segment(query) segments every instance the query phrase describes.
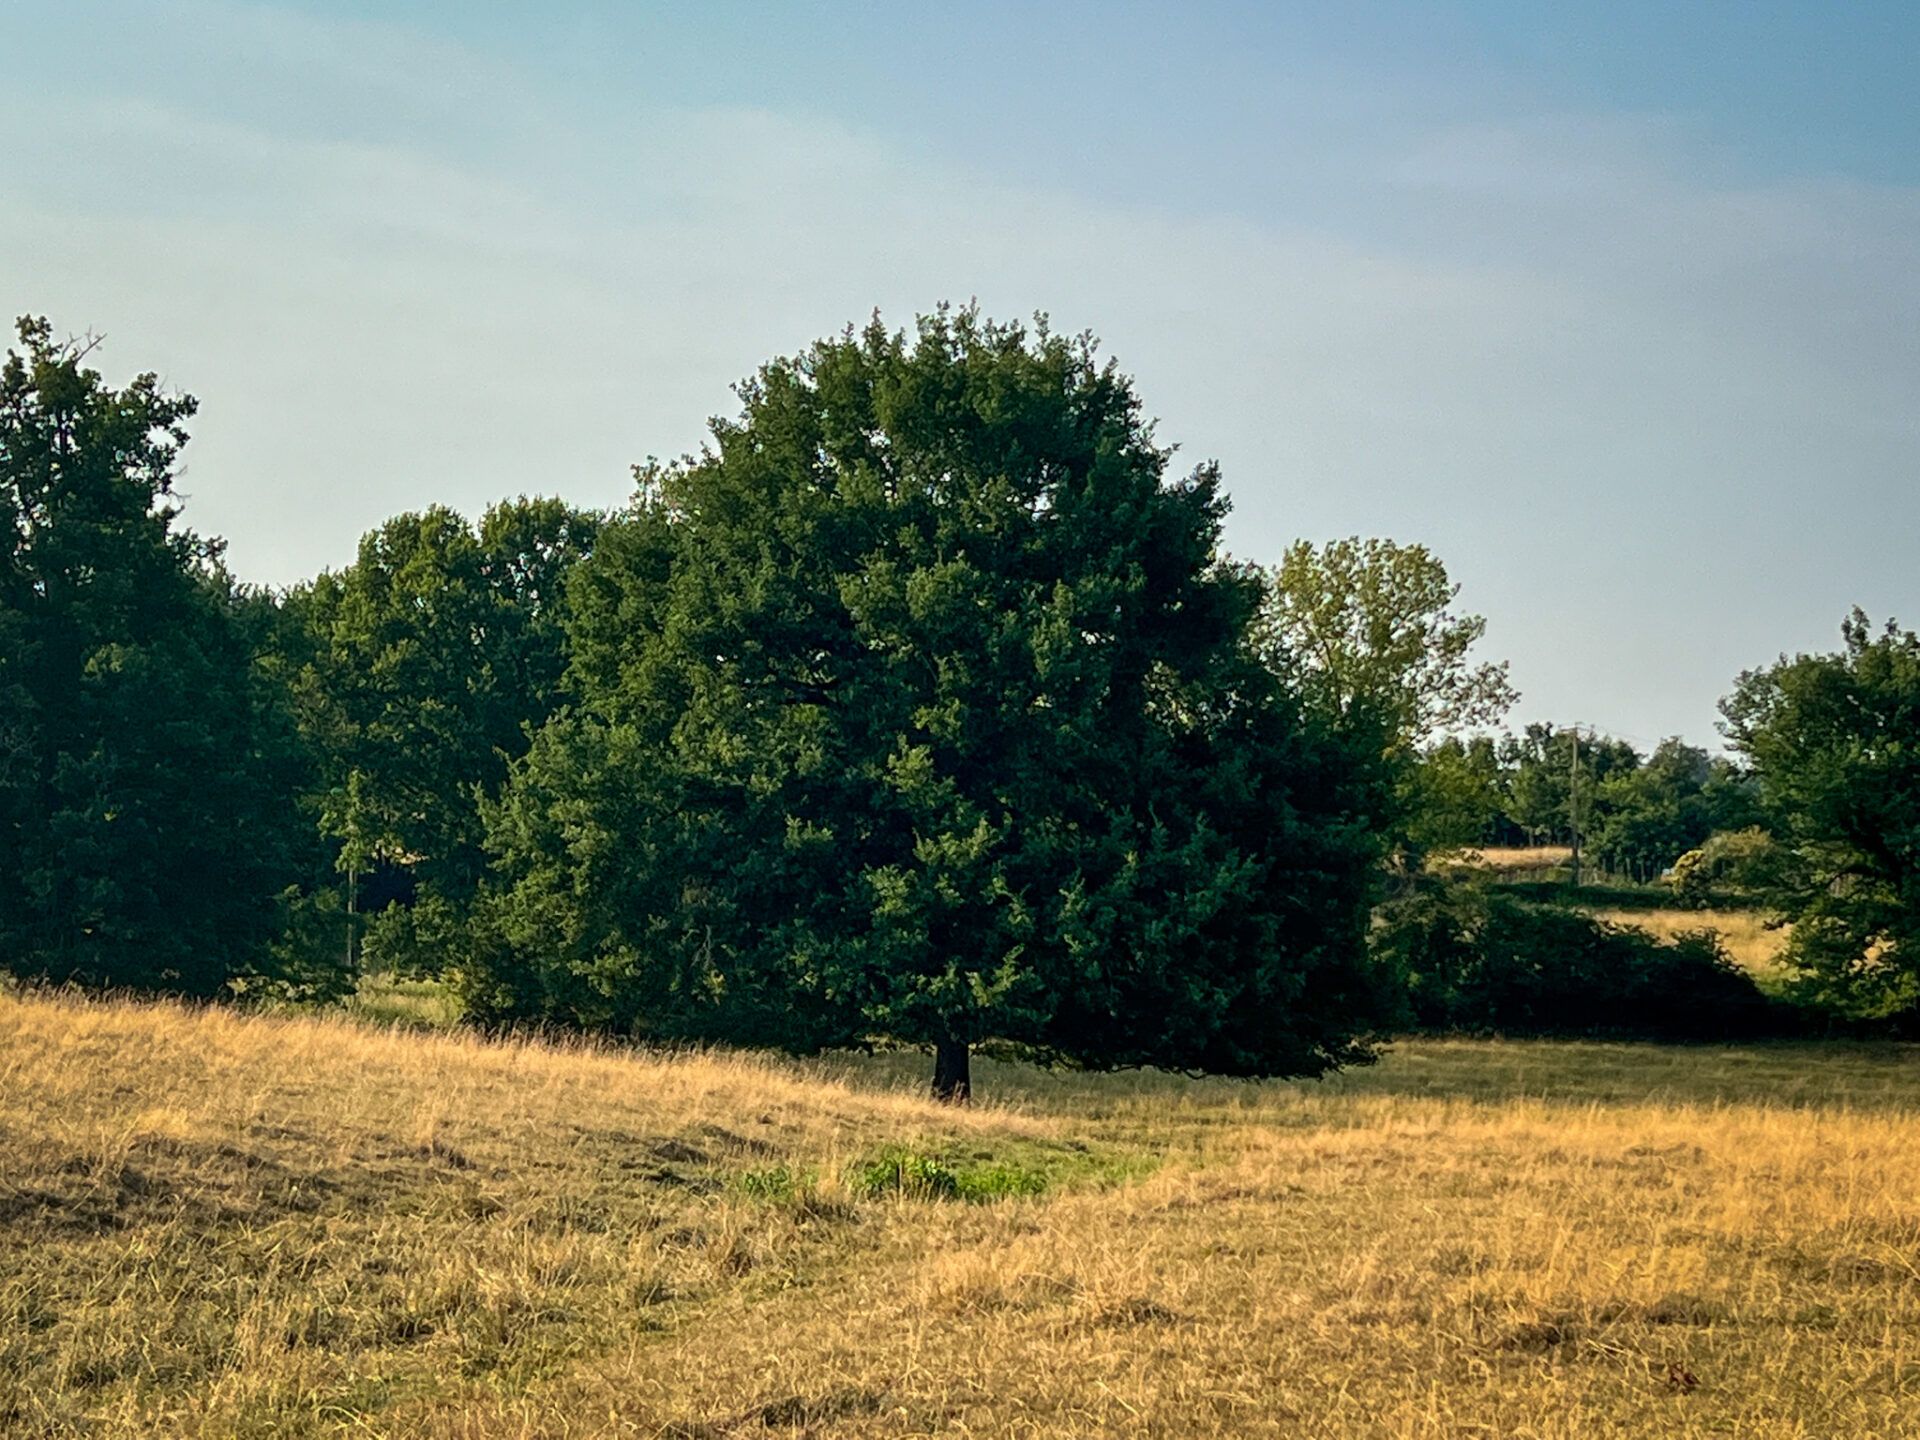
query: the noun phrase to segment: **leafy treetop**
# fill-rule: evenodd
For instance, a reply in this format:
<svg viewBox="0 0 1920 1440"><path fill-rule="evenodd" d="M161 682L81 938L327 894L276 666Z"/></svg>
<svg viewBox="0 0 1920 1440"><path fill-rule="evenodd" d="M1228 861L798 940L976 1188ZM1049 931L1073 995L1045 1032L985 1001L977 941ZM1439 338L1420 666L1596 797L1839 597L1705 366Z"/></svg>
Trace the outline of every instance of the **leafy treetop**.
<svg viewBox="0 0 1920 1440"><path fill-rule="evenodd" d="M1836 653L1783 657L1773 666L1743 674L1722 707L1727 736L1749 761L1759 782L1761 806L1777 844L1765 870L1765 898L1793 924L1788 952L1816 989L1847 1005L1876 1012L1907 1008L1920 998L1920 637L1890 620L1878 632L1857 608L1842 625L1842 648Z"/></svg>
<svg viewBox="0 0 1920 1440"><path fill-rule="evenodd" d="M1352 1056L1371 1001L1362 944L1373 859L1374 762L1306 715L1249 644L1258 580L1217 557L1223 501L1213 466L1172 481L1128 381L1088 342L942 310L905 336L874 324L762 369L702 456L643 471L641 498L575 578L574 674L582 709L548 726L492 816L491 838L505 883L491 912L501 949L468 976L479 1008L608 1022L646 1031L813 1045L886 1036L933 1045L947 1059L990 1037L1088 1064L1158 1064L1245 1074L1313 1072Z"/></svg>

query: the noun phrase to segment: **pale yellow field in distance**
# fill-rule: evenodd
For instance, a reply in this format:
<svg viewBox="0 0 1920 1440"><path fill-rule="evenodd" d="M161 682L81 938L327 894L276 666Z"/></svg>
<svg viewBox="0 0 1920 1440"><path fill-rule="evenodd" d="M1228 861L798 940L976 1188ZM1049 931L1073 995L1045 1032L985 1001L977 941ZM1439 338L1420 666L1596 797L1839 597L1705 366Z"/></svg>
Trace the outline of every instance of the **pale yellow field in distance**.
<svg viewBox="0 0 1920 1440"><path fill-rule="evenodd" d="M1899 1047L1776 1045L1733 1049L1485 1042L1404 1043L1382 1064L1327 1083L1255 1085L1138 1075L1071 1077L984 1063L977 1078L991 1102L958 1114L923 1102L916 1056L800 1064L721 1054L666 1058L288 1018L0 995L0 1433L10 1437L974 1435L1447 1437L1920 1436L1920 1055ZM891 1145L1018 1194L985 1203L866 1193L852 1176Z"/></svg>
<svg viewBox="0 0 1920 1440"><path fill-rule="evenodd" d="M1782 956L1790 933L1783 927L1770 927L1761 912L1746 910L1698 910L1674 909L1624 910L1600 908L1593 912L1598 918L1642 929L1665 941L1688 931L1709 930L1716 934L1730 958L1763 984L1776 983L1787 978Z"/></svg>
<svg viewBox="0 0 1920 1440"><path fill-rule="evenodd" d="M1462 864L1481 866L1499 873L1508 873L1547 869L1567 863L1571 857L1571 847L1561 845L1511 847L1488 846L1465 850L1449 855L1447 859Z"/></svg>

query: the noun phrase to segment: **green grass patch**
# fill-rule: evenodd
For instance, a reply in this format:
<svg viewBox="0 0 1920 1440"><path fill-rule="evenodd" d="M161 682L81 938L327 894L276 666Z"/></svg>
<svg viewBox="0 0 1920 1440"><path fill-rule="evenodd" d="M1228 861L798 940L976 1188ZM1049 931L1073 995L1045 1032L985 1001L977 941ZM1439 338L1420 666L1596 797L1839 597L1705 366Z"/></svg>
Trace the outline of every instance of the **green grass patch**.
<svg viewBox="0 0 1920 1440"><path fill-rule="evenodd" d="M876 1199L897 1195L921 1199L958 1199L960 1194L958 1175L950 1165L938 1159L898 1147L888 1147L879 1154L854 1164L848 1171L847 1179L850 1190L861 1199Z"/></svg>
<svg viewBox="0 0 1920 1440"><path fill-rule="evenodd" d="M880 1199L895 1195L925 1200L951 1200L985 1203L1008 1198L1037 1196L1049 1189L1049 1178L1043 1171L1014 1163L972 1164L944 1159L898 1147L891 1147L852 1166L847 1175L849 1190L862 1199Z"/></svg>
<svg viewBox="0 0 1920 1440"><path fill-rule="evenodd" d="M919 1199L983 1203L1039 1196L1058 1189L1117 1184L1149 1174L1158 1162L1144 1154L1098 1153L1080 1146L1035 1144L1019 1146L1013 1155L982 1151L963 1153L954 1148L917 1149L906 1145L888 1145L849 1166L845 1176L848 1189L857 1198L872 1200L896 1196Z"/></svg>
<svg viewBox="0 0 1920 1440"><path fill-rule="evenodd" d="M818 1187L819 1172L811 1167L798 1167L781 1164L741 1171L732 1178L731 1188L746 1198L773 1203L790 1203L807 1197Z"/></svg>

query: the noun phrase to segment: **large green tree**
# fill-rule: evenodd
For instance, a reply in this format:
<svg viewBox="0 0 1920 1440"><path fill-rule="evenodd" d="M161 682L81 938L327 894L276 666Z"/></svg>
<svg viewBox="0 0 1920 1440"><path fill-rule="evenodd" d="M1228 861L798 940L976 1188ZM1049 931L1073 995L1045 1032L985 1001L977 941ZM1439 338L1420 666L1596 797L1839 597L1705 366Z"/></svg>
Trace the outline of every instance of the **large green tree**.
<svg viewBox="0 0 1920 1440"><path fill-rule="evenodd" d="M179 525L172 481L193 399L167 393L152 374L114 390L88 364L89 344L57 341L46 321L28 320L0 372L0 821L8 872L0 891L0 965L27 976L210 995L235 983L271 980L279 894L289 881L288 732L255 668L233 588L218 566L218 547Z"/></svg>
<svg viewBox="0 0 1920 1440"><path fill-rule="evenodd" d="M889 1037L934 1048L936 1094L965 1096L971 1046L993 1038L1087 1065L1152 1064L1247 1075L1316 1072L1359 1056L1374 997L1363 942L1373 872L1376 759L1306 713L1249 643L1261 584L1216 551L1224 501L1211 466L1172 480L1128 381L1084 341L988 322L967 311L925 317L911 336L873 325L763 368L701 456L644 471L639 501L575 578L575 709L547 727L490 818L501 881L466 985L481 1014L550 1016L662 1035L770 1041L800 1048Z"/></svg>
<svg viewBox="0 0 1920 1440"><path fill-rule="evenodd" d="M1765 872L1765 898L1793 924L1788 953L1816 988L1851 1006L1882 1012L1920 1003L1920 637L1890 621L1878 632L1857 608L1842 626L1843 646L1837 653L1799 655L1742 675L1722 706L1727 736L1750 762L1776 846Z"/></svg>
<svg viewBox="0 0 1920 1440"><path fill-rule="evenodd" d="M1472 793L1475 776L1466 751L1442 738L1496 722L1516 701L1505 662L1476 661L1471 653L1486 631L1483 618L1454 609L1459 592L1439 558L1423 545L1354 537L1320 545L1299 541L1268 572L1256 633L1258 644L1277 675L1357 742L1376 745L1394 775L1395 812L1385 819L1392 853L1404 867L1415 868L1425 850L1472 843L1481 827Z"/></svg>
<svg viewBox="0 0 1920 1440"><path fill-rule="evenodd" d="M292 623L278 627L279 655L303 730L317 757L309 808L349 876L368 876L356 899L374 914L374 940L385 963L438 969L465 948L467 913L485 862L479 800L496 792L511 761L557 706L566 659L565 622L567 574L593 544L599 518L551 498L523 498L494 505L475 525L445 507L400 515L364 537L354 564L296 589L284 602Z"/></svg>

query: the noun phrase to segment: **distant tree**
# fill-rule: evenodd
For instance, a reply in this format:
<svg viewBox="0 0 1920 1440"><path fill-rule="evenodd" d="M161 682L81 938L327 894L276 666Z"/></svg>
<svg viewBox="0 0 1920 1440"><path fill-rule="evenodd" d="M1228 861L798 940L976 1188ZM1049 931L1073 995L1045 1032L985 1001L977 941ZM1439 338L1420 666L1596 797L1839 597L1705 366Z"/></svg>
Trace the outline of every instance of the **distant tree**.
<svg viewBox="0 0 1920 1440"><path fill-rule="evenodd" d="M1682 854L1701 845L1715 829L1714 806L1707 787L1715 775L1715 763L1705 750L1670 736L1642 764L1612 773L1594 787L1589 805L1589 852L1603 868L1646 881L1668 867Z"/></svg>
<svg viewBox="0 0 1920 1440"><path fill-rule="evenodd" d="M1516 701L1505 662L1473 663L1469 651L1484 637L1485 619L1451 611L1459 591L1440 560L1422 545L1355 537L1323 545L1297 542L1269 572L1258 634L1271 664L1330 713L1379 731L1393 748L1414 749L1441 734L1496 723Z"/></svg>
<svg viewBox="0 0 1920 1440"><path fill-rule="evenodd" d="M1508 817L1531 844L1566 843L1572 838L1573 790L1577 774L1584 831L1594 824L1594 803L1610 780L1638 768L1641 758L1630 744L1612 737L1589 733L1580 736L1577 770L1574 761L1574 736L1571 729L1538 722L1528 724L1521 734L1506 737L1499 748L1507 774Z"/></svg>
<svg viewBox="0 0 1920 1440"><path fill-rule="evenodd" d="M1406 822L1412 850L1421 854L1493 844L1506 840L1507 780L1495 741L1486 735L1464 739L1450 736L1428 747L1419 757L1418 787L1419 803L1413 806Z"/></svg>
<svg viewBox="0 0 1920 1440"><path fill-rule="evenodd" d="M1722 706L1726 734L1753 768L1765 817L1781 852L1765 887L1766 898L1792 925L1787 957L1832 997L1864 1010L1889 1011L1920 1004L1920 637L1890 621L1877 633L1857 608L1842 626L1843 649L1836 653L1783 657L1771 667L1744 673Z"/></svg>
<svg viewBox="0 0 1920 1440"><path fill-rule="evenodd" d="M1555 755L1556 728L1537 722L1529 724L1521 735L1504 737L1500 755L1508 775L1506 814L1532 845L1559 838L1568 826L1570 782L1569 777L1570 751Z"/></svg>
<svg viewBox="0 0 1920 1440"><path fill-rule="evenodd" d="M293 876L289 728L252 661L243 600L218 565L218 546L179 526L172 479L194 404L145 374L115 391L88 364L89 344L57 341L45 320L23 320L0 374L0 835L4 835L7 877L0 889L0 966L31 977L211 995L237 984L288 982L311 992L334 982L323 970L276 974L272 945L279 927L279 896Z"/></svg>
<svg viewBox="0 0 1920 1440"><path fill-rule="evenodd" d="M1256 635L1261 652L1278 675L1356 741L1376 745L1393 770L1397 817L1385 821L1391 848L1405 866L1415 865L1427 845L1460 843L1461 770L1452 751L1422 755L1440 735L1495 723L1516 701L1505 662L1473 662L1470 653L1486 632L1483 618L1452 611L1459 591L1439 559L1422 545L1356 537L1324 544L1296 543L1268 573Z"/></svg>
<svg viewBox="0 0 1920 1440"><path fill-rule="evenodd" d="M1375 854L1376 761L1297 703L1248 643L1260 585L1216 553L1223 502L1213 467L1172 482L1128 382L1086 342L991 323L967 311L925 317L911 338L874 325L763 368L701 456L641 472L641 497L578 575L573 626L579 709L548 724L489 818L501 883L465 984L480 1014L548 1016L659 1035L744 1039L802 1048L887 1037L934 1048L936 1095L966 1096L971 1046L993 1038L1086 1066L1157 1065L1248 1075L1315 1073L1358 1057L1376 999L1363 943Z"/></svg>
<svg viewBox="0 0 1920 1440"><path fill-rule="evenodd" d="M1748 769L1732 757L1716 756L1710 762L1708 775L1701 791L1710 833L1735 832L1764 828L1764 813L1758 782Z"/></svg>
<svg viewBox="0 0 1920 1440"><path fill-rule="evenodd" d="M442 506L394 518L364 538L353 566L323 575L286 598L294 633L281 635L281 652L304 732L319 758L312 814L335 845L340 868L370 880L359 907L374 912L374 940L388 962L411 968L440 968L464 951L469 907L485 864L479 798L497 792L511 761L558 705L566 662L565 619L567 574L593 544L599 518L552 499L520 499L495 505L476 526Z"/></svg>
<svg viewBox="0 0 1920 1440"><path fill-rule="evenodd" d="M1734 762L1670 736L1643 760L1628 742L1582 729L1576 767L1572 729L1537 723L1498 741L1478 736L1470 742L1451 737L1428 747L1420 759L1425 802L1410 828L1420 848L1447 849L1490 843L1564 843L1571 839L1577 776L1581 835L1588 856L1615 873L1650 879L1716 832L1752 828L1759 820L1754 779Z"/></svg>

